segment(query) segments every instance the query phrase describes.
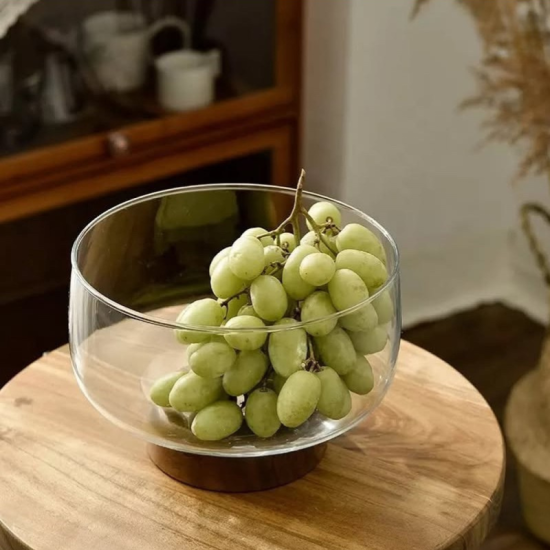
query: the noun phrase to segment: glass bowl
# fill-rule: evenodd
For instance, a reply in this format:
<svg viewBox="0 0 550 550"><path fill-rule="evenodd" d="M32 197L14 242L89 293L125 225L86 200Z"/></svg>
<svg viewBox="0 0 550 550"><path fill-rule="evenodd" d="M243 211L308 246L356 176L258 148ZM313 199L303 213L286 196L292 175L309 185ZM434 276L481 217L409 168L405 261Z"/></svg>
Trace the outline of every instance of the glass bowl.
<svg viewBox="0 0 550 550"><path fill-rule="evenodd" d="M184 307L197 299L212 296L209 281L209 264L218 251L232 244L248 227L275 229L292 208L295 189L253 184L213 184L181 188L152 194L126 202L104 213L83 230L73 246L69 321L71 357L78 384L88 399L99 412L118 426L155 445L187 453L225 457L258 457L295 451L325 442L349 430L376 409L392 382L401 333L398 253L394 241L385 229L368 216L349 205L308 192L303 192L303 204L308 209L315 203L326 200L338 207L342 215L342 225L353 223L367 227L378 237L385 251L388 279L369 298L353 307L320 319L344 325L367 308L378 311L378 334L384 334L383 349L366 356L372 368L373 388L367 395L352 394L352 409L343 419L331 420L316 412L302 425L294 429L282 428L272 437L263 440L249 431L245 423L237 433L220 441L201 441L190 430L191 415L156 406L149 397L150 387L160 376L179 370L189 370L185 347L175 337L175 330L189 328L176 321ZM262 331L268 335L311 327L317 320L290 326L266 326ZM214 335L259 330L202 326L201 331ZM356 348L363 349L362 333L354 333Z"/></svg>

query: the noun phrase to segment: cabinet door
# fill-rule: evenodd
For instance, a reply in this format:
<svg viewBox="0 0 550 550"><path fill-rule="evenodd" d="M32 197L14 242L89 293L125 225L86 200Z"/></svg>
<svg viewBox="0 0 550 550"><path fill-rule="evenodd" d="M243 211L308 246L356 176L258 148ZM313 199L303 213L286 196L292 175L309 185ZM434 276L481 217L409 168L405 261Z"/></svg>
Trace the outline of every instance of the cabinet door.
<svg viewBox="0 0 550 550"><path fill-rule="evenodd" d="M293 128L271 130L256 134L253 139L240 139L230 145L226 160L219 160L203 168L193 169L193 159L186 155L165 159L173 168L171 177L145 181L142 185L115 191L104 189L103 196L54 209L8 223L0 223L0 316L9 320L9 330L0 331L0 356L5 359L0 370L0 388L21 369L45 352L56 348L67 341L67 317L70 269L70 253L73 242L86 224L111 207L144 194L172 188L218 181L233 182L254 181L277 184L288 183L288 168L293 160L287 157L293 133ZM289 205L285 204L280 219L288 212ZM247 211L254 216L257 209L251 208ZM5 215L0 202L0 219Z"/></svg>
<svg viewBox="0 0 550 550"><path fill-rule="evenodd" d="M138 164L146 157L161 156L177 142L179 148L192 147L200 141L213 143L245 134L267 125L297 117L299 101L299 82L301 42L301 0L78 0L49 0L36 3L0 42L0 203L65 184L68 178L78 181L102 172L115 170L133 158ZM132 185L132 174L120 186Z"/></svg>

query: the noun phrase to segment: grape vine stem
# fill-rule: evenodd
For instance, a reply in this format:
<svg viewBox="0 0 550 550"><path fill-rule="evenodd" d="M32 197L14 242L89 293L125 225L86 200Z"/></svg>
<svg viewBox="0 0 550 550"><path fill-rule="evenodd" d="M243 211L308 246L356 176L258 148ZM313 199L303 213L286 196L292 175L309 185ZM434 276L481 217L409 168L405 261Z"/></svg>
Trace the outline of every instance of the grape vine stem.
<svg viewBox="0 0 550 550"><path fill-rule="evenodd" d="M276 237L276 242L280 245L280 234L285 231L287 226L292 225L294 235L297 245L300 241L301 237L299 218L301 214L306 218L316 235L318 240L323 243L330 252L336 255L337 251L332 247L322 232L322 226L318 225L305 208L302 203L302 197L306 172L302 168L297 185L296 190L293 208L289 216L274 230L257 236L258 240L264 237Z"/></svg>
<svg viewBox="0 0 550 550"><path fill-rule="evenodd" d="M315 356L312 337L308 336L308 352L309 350L308 356L302 365L305 370L309 372L318 372L321 370L321 366Z"/></svg>
<svg viewBox="0 0 550 550"><path fill-rule="evenodd" d="M241 291L234 295L220 302L220 306L223 307L227 308L229 303L233 300L236 299L241 296L249 293L249 288L244 289L246 290Z"/></svg>
<svg viewBox="0 0 550 550"><path fill-rule="evenodd" d="M329 251L335 255L339 254L330 244L323 233L322 234L321 228L310 215L305 208L301 207L301 212L307 220L313 229L316 234L319 241L323 243Z"/></svg>
<svg viewBox="0 0 550 550"><path fill-rule="evenodd" d="M302 168L296 189L293 208L289 216L274 230L261 235L257 236L258 240L264 237L279 237L285 230L287 226L292 225L295 238L297 243L299 243L300 239L299 214L303 211L302 200L302 196L306 172Z"/></svg>
<svg viewBox="0 0 550 550"><path fill-rule="evenodd" d="M275 262L268 265L264 271L264 274L268 275L273 276L283 269L286 262L286 258L281 262Z"/></svg>
<svg viewBox="0 0 550 550"><path fill-rule="evenodd" d="M308 341L309 359L316 361L313 344L312 338L309 335L308 337Z"/></svg>

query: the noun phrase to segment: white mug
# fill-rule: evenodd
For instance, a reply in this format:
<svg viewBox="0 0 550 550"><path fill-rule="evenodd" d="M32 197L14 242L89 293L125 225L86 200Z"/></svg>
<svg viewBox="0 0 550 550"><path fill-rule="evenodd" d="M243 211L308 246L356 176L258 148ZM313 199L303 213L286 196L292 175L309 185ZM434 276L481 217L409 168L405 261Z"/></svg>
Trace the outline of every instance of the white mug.
<svg viewBox="0 0 550 550"><path fill-rule="evenodd" d="M221 54L219 50L213 50L204 53L192 50L182 50L165 54L158 57L155 62L157 72L158 100L160 105L166 110L179 112L202 108L214 102L215 88L215 79L220 75Z"/></svg>

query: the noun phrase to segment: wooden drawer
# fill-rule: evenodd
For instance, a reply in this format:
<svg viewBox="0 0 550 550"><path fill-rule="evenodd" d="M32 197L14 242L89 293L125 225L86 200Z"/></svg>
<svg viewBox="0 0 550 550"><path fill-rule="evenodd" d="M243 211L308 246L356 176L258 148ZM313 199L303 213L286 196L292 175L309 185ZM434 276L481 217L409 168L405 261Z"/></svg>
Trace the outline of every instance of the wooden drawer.
<svg viewBox="0 0 550 550"><path fill-rule="evenodd" d="M238 131L226 129L188 139L170 140L117 159L104 160L93 163L67 166L61 171L55 170L38 178L10 186L0 186L0 222L5 222L132 187L154 180L233 158L266 150L272 151L274 157L272 180L275 184L290 185L290 174L296 172L297 129L293 117L275 118L275 125L254 124L241 126Z"/></svg>

